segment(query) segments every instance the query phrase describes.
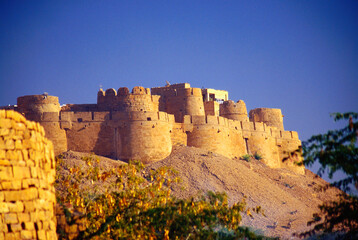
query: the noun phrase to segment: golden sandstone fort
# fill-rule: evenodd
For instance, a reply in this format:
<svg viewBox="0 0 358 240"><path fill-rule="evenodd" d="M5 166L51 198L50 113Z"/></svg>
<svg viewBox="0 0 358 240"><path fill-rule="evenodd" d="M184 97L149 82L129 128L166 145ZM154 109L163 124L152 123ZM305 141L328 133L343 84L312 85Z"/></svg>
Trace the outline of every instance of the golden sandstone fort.
<svg viewBox="0 0 358 240"><path fill-rule="evenodd" d="M283 125L283 116L280 109L258 108L251 110L248 117L245 103L241 100L236 103L228 99L228 91L194 88L186 83L155 88L134 87L131 93L127 88L99 90L96 104L68 104L61 107L57 97L44 94L18 97L16 106L3 107L0 111L0 239L56 239L56 217L63 217L60 212L55 214L55 190L53 185L55 178L55 155L68 150L84 152L94 152L95 154L123 160L135 159L147 163L158 161L168 156L171 152L174 145L181 145L197 147L235 159L247 154L260 154L264 163L273 168L287 168L301 174L304 174L304 167L295 165L295 161L300 161L300 156L290 154L302 145L295 131L285 131ZM284 158L289 160L283 162Z"/></svg>
<svg viewBox="0 0 358 240"><path fill-rule="evenodd" d="M90 152L115 159L127 160L136 159L146 163L154 162L163 159L169 155L174 145L182 145L200 148L232 158L239 158L246 154L260 154L267 165L274 168L288 168L299 173L304 173L304 167L298 166L293 162L299 160L299 156L290 156L289 153L297 149L301 144L297 132L284 130L283 121L283 116L280 109L262 108L256 108L247 113L246 105L242 100L235 102L228 99L228 92L221 90L193 88L187 83L182 83L152 88L134 87L131 92L125 87L116 89L99 90L97 97L97 104L68 104L60 107L58 97L45 95L32 95L19 97L13 109L21 113L28 119L40 123L44 128L47 138L53 142L55 154L70 150L84 152ZM288 157L289 161L281 161Z"/></svg>

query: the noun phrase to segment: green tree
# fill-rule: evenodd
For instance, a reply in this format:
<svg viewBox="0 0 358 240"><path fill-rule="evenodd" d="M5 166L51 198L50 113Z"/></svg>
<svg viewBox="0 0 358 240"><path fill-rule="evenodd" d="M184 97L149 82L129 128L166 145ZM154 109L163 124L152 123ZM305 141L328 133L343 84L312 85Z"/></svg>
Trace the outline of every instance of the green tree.
<svg viewBox="0 0 358 240"><path fill-rule="evenodd" d="M327 133L313 136L307 141L302 143L302 147L304 159L303 163L307 166L311 166L316 162L320 163L320 167L317 174L322 176L326 171L331 179L337 171L342 171L347 176L342 179L334 182L330 185L337 187L346 192L339 195L339 199L336 201L327 202L319 206L321 212L313 215L314 219L307 224L315 226L312 230L301 234L301 236L305 236L315 234L320 232L327 233L336 233L340 238L353 239L357 239L358 235L358 197L354 194L345 194L350 192L352 186L358 189L358 150L357 146L358 130L357 113L350 112L346 113L336 113L332 114L335 121L339 121L344 120L349 121L347 125L341 129L328 131Z"/></svg>
<svg viewBox="0 0 358 240"><path fill-rule="evenodd" d="M141 163L129 163L108 171L103 171L98 167L98 163L91 158L84 158L87 164L85 168L76 167L69 169L70 175L66 176L62 175L57 176L57 188L66 191L58 191L57 197L66 214L68 226L80 223L84 225L77 234L71 234L62 226L58 226L58 231L63 239L71 238L82 239L219 239L240 239L246 237L252 239L263 239L246 228L240 227L241 213L251 215L250 211L246 206L245 199L229 207L226 195L210 192L204 196L183 200L172 197L170 193L170 184L178 182L175 171L170 168L161 168L157 170L146 170ZM262 212L260 207L250 209L257 213ZM100 188L96 189L96 182L101 182ZM61 160L57 166L61 167Z"/></svg>

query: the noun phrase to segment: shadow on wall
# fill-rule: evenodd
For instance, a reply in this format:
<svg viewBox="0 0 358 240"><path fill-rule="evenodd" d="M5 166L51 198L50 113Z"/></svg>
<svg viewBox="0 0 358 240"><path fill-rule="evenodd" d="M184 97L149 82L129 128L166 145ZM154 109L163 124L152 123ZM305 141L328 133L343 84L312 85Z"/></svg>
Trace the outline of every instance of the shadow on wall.
<svg viewBox="0 0 358 240"><path fill-rule="evenodd" d="M110 112L93 112L87 113L76 113L74 118L76 121L69 124L70 127L66 129L67 143L68 149L75 151L84 152L92 152L98 155L115 158L113 142L114 138L114 133L110 125L111 116ZM92 116L86 116L90 114Z"/></svg>

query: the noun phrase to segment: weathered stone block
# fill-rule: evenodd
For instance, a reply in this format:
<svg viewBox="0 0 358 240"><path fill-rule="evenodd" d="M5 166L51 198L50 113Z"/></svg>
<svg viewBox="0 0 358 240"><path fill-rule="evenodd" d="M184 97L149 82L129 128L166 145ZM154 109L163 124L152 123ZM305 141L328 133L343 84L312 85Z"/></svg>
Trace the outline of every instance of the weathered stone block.
<svg viewBox="0 0 358 240"><path fill-rule="evenodd" d="M11 128L12 124L11 125L11 121L10 119L2 118L0 120L0 128Z"/></svg>
<svg viewBox="0 0 358 240"><path fill-rule="evenodd" d="M30 219L30 214L28 213L17 213L18 219L18 221L22 223L23 221L26 225L26 223L30 223L31 217Z"/></svg>
<svg viewBox="0 0 358 240"><path fill-rule="evenodd" d="M8 213L9 212L9 208L7 203L5 202L0 202L0 213Z"/></svg>
<svg viewBox="0 0 358 240"><path fill-rule="evenodd" d="M4 220L6 224L18 223L18 221L17 214L15 213L5 213L4 216Z"/></svg>
<svg viewBox="0 0 358 240"><path fill-rule="evenodd" d="M26 149L22 149L22 152L23 160L26 161L29 159L29 155L27 150Z"/></svg>
<svg viewBox="0 0 358 240"><path fill-rule="evenodd" d="M13 122L16 124L13 124L13 129L17 130L22 131L26 130L26 125L24 123L20 122Z"/></svg>
<svg viewBox="0 0 358 240"><path fill-rule="evenodd" d="M13 174L12 167L6 166L7 167L1 166L0 167L0 178L2 181L11 180L13 179Z"/></svg>
<svg viewBox="0 0 358 240"><path fill-rule="evenodd" d="M30 176L31 176L29 167L25 167L13 166L13 173L15 177L16 175L16 178L21 179L30 178Z"/></svg>
<svg viewBox="0 0 358 240"><path fill-rule="evenodd" d="M8 203L9 211L12 212L23 212L24 210L24 205L21 201L17 201L14 203Z"/></svg>
<svg viewBox="0 0 358 240"><path fill-rule="evenodd" d="M26 230L22 230L21 233L21 239L33 239L33 235L32 231Z"/></svg>
<svg viewBox="0 0 358 240"><path fill-rule="evenodd" d="M38 233L37 234L38 240L46 240L46 232L44 230L40 230L36 232Z"/></svg>
<svg viewBox="0 0 358 240"><path fill-rule="evenodd" d="M38 198L38 190L35 188L29 188L27 189L26 189L18 191L4 191L5 197L5 201L13 201L24 200L26 201L36 199Z"/></svg>
<svg viewBox="0 0 358 240"><path fill-rule="evenodd" d="M14 180L10 181L2 182L1 185L3 190L17 190L21 189L22 185L22 181L20 180Z"/></svg>
<svg viewBox="0 0 358 240"><path fill-rule="evenodd" d="M15 143L13 139L9 139L5 140L5 149L10 150L16 149L15 148Z"/></svg>
<svg viewBox="0 0 358 240"><path fill-rule="evenodd" d="M8 240L16 240L20 239L20 237L19 233L9 232L11 233L5 233L5 238L3 239Z"/></svg>
<svg viewBox="0 0 358 240"><path fill-rule="evenodd" d="M19 156L17 151L8 150L7 152L6 150L6 157L4 157L8 160L17 160L21 157Z"/></svg>
<svg viewBox="0 0 358 240"><path fill-rule="evenodd" d="M32 179L33 178L37 178L38 176L38 168L36 167L30 167L30 171Z"/></svg>
<svg viewBox="0 0 358 240"><path fill-rule="evenodd" d="M15 143L15 149L22 149L23 145L22 147L22 141L20 140L16 140Z"/></svg>
<svg viewBox="0 0 358 240"><path fill-rule="evenodd" d="M33 222L24 222L25 228L25 230L34 230L35 229L34 224Z"/></svg>
<svg viewBox="0 0 358 240"><path fill-rule="evenodd" d="M35 210L36 206L36 205L34 201L25 201L23 202L25 207L25 212L29 213Z"/></svg>
<svg viewBox="0 0 358 240"><path fill-rule="evenodd" d="M22 230L21 224L19 223L15 223L17 224L11 224L11 230L14 232L18 232Z"/></svg>
<svg viewBox="0 0 358 240"><path fill-rule="evenodd" d="M7 128L0 128L0 136L8 136L10 132L11 131Z"/></svg>
<svg viewBox="0 0 358 240"><path fill-rule="evenodd" d="M4 150L0 150L0 166L9 166L13 164L8 160L4 160L5 158L5 152Z"/></svg>
<svg viewBox="0 0 358 240"><path fill-rule="evenodd" d="M5 142L3 138L1 136L0 139L0 149L6 149L5 144Z"/></svg>

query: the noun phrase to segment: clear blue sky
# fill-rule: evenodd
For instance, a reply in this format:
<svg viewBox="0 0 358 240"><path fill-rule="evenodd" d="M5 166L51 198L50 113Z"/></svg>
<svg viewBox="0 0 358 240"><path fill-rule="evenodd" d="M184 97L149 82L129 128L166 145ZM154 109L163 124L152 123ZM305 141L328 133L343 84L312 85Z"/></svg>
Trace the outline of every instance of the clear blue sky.
<svg viewBox="0 0 358 240"><path fill-rule="evenodd" d="M285 129L298 131L302 141L312 135L323 132L335 126L328 114L334 112L358 111L358 1L250 1L194 1L42 1L1 1L0 3L0 105L16 104L16 97L47 92L60 98L60 103L95 103L100 84L104 89L111 88L142 86L147 87L164 86L166 80L172 83L188 82L194 87L200 87L228 90L230 99L235 100L244 99L249 110L258 107L282 108Z"/></svg>

